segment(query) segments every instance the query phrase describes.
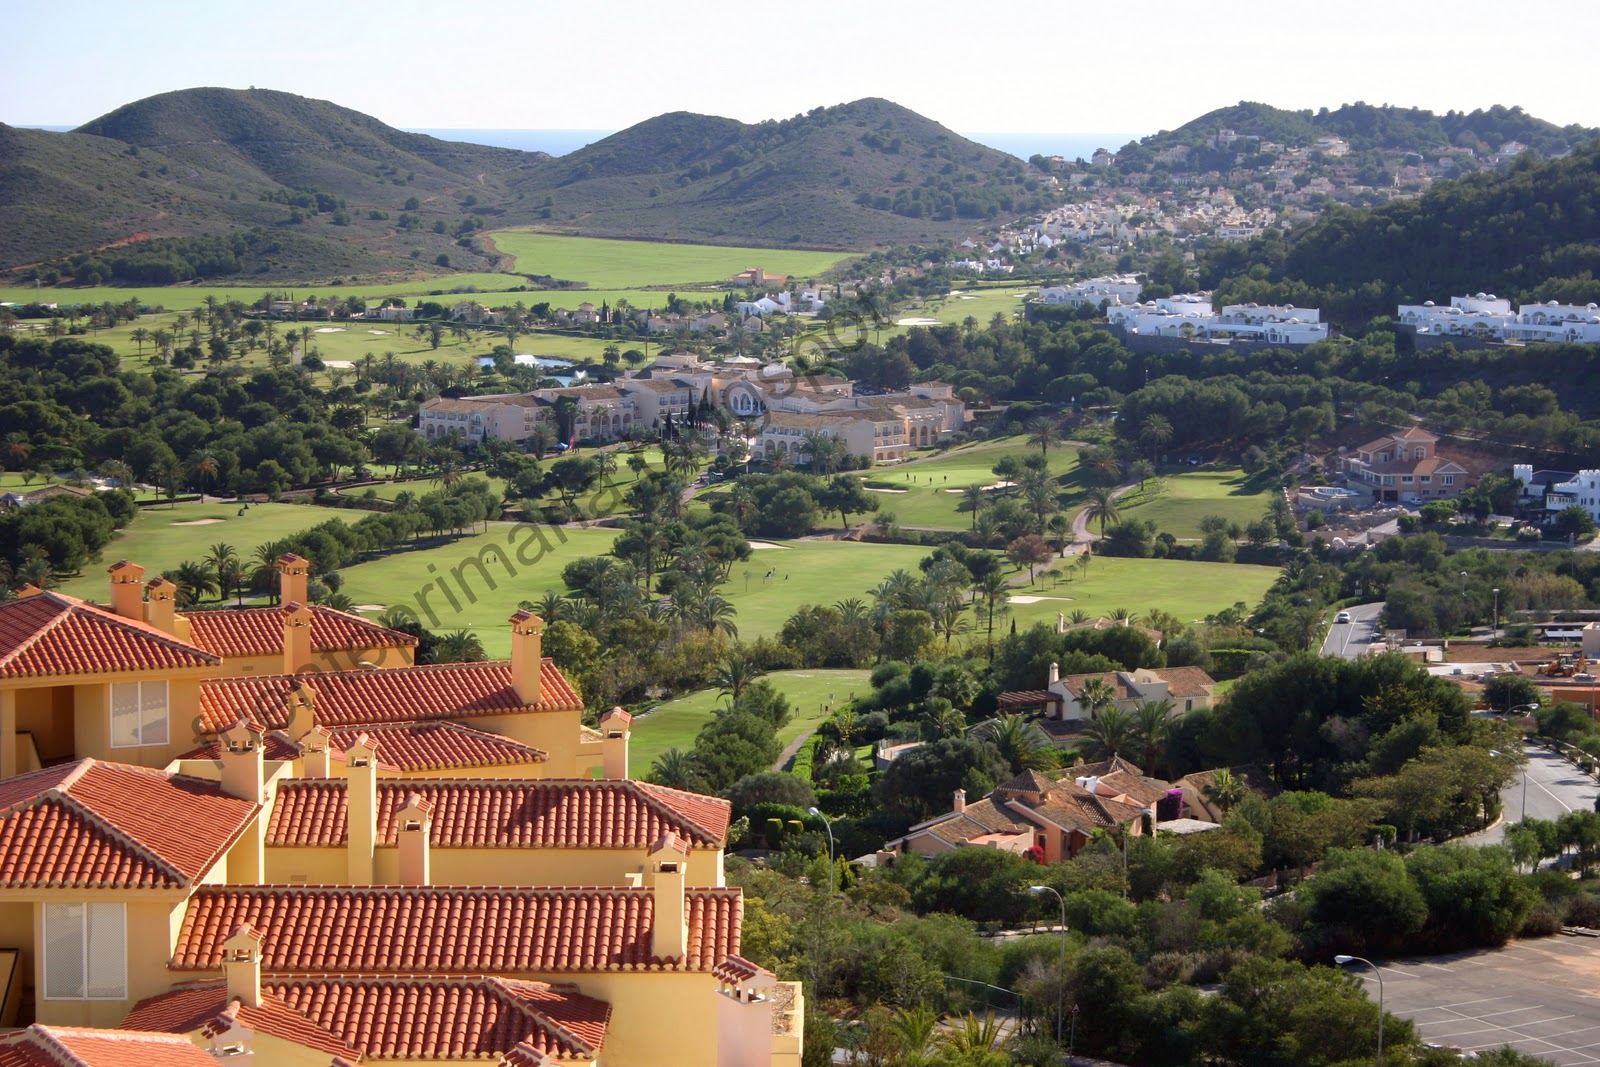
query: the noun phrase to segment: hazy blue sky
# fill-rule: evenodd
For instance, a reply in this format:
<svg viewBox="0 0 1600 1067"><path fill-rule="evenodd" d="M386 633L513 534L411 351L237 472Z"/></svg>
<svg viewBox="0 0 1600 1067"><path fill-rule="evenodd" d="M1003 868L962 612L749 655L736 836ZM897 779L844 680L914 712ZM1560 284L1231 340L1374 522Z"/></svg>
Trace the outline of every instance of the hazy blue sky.
<svg viewBox="0 0 1600 1067"><path fill-rule="evenodd" d="M202 85L273 88L330 100L404 127L621 128L662 112L684 109L758 121L866 96L888 97L960 131L1156 131L1245 98L1292 108L1330 107L1355 100L1447 110L1513 103L1554 122L1600 125L1600 93L1586 41L1594 0L1526 0L1516 5L1480 0L1389 0L1088 3L1080 0L1038 4L933 0L916 3L765 4L655 0L461 0L363 5L164 0L58 0L12 6L6 14L6 59L0 66L0 121L16 124L76 124L149 94Z"/></svg>

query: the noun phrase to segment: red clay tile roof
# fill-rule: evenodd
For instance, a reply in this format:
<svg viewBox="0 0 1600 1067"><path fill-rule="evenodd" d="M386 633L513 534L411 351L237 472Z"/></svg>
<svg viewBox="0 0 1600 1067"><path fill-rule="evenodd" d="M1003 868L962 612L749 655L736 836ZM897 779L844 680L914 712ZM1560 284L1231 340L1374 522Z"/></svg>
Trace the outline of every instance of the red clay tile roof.
<svg viewBox="0 0 1600 1067"><path fill-rule="evenodd" d="M507 1053L498 1062L495 1067L551 1067L554 1063L530 1044L523 1042Z"/></svg>
<svg viewBox="0 0 1600 1067"><path fill-rule="evenodd" d="M548 753L505 736L446 721L373 724L330 732L330 758L339 761L345 760L344 752L363 732L380 745L378 760L380 768L392 772L413 774L437 770L531 765L547 761ZM263 757L268 760L293 761L305 754L302 744L290 740L281 730L266 733ZM220 738L183 754L180 759L216 760L222 748Z"/></svg>
<svg viewBox="0 0 1600 1067"><path fill-rule="evenodd" d="M255 655L282 654L284 633L283 612L278 607L244 608L186 612L193 643L219 656L228 657ZM416 646L419 641L413 636L389 629L356 615L313 604L311 640L313 652Z"/></svg>
<svg viewBox="0 0 1600 1067"><path fill-rule="evenodd" d="M202 1032L212 1036L226 1031L234 1020L247 1029L335 1055L359 1056L359 1049L316 1023L264 989L260 1007L248 1007L228 996L226 982L205 981L181 985L168 992L140 1001L120 1024L127 1029L191 1035Z"/></svg>
<svg viewBox="0 0 1600 1067"><path fill-rule="evenodd" d="M998 705L1002 707L1041 707L1059 703L1062 699L1060 695L1046 690L1031 690L1027 691L1010 691L999 694Z"/></svg>
<svg viewBox="0 0 1600 1067"><path fill-rule="evenodd" d="M725 843L731 812L729 801L627 780L560 779L520 780L395 779L378 781L378 845L396 844L396 816L413 793L434 805L430 841L436 847L517 848L602 848L649 849L667 832L675 832L697 847L718 848ZM347 838L348 779L295 779L280 783L266 842L276 847L345 845Z"/></svg>
<svg viewBox="0 0 1600 1067"><path fill-rule="evenodd" d="M204 886L192 895L170 964L177 971L216 971L222 966L224 941L246 921L265 934L263 971L278 974L535 974L650 969L706 971L739 949L743 899L739 889L687 889L687 956L675 960L652 957L653 889L626 887L529 888L515 887L376 887L280 886Z"/></svg>
<svg viewBox="0 0 1600 1067"><path fill-rule="evenodd" d="M218 1061L185 1038L171 1034L121 1030L35 1025L0 1037L0 1067L216 1067Z"/></svg>
<svg viewBox="0 0 1600 1067"><path fill-rule="evenodd" d="M208 729L219 730L250 710L264 716L269 727L282 728L289 722L285 695L303 683L315 692L315 720L330 729L376 723L391 723L528 712L581 710L583 703L554 662L544 659L541 671L542 700L532 706L524 703L513 688L509 661L438 665L207 680L200 689L201 713Z"/></svg>
<svg viewBox="0 0 1600 1067"><path fill-rule="evenodd" d="M533 764L547 761L548 753L505 736L446 721L369 725L331 731L331 740L341 753L363 732L379 746L377 755L380 765L406 774L437 770Z"/></svg>
<svg viewBox="0 0 1600 1067"><path fill-rule="evenodd" d="M1076 698L1081 696L1085 683L1090 679L1099 679L1109 686L1115 700L1125 700L1135 695L1125 683L1124 676L1133 677L1138 685L1138 674L1143 673L1168 684L1168 695L1172 698L1185 698L1204 697L1216 683L1202 668L1196 667L1155 668L1140 672L1112 672L1068 676L1062 679L1063 687Z"/></svg>
<svg viewBox="0 0 1600 1067"><path fill-rule="evenodd" d="M735 955L729 957L714 967L712 973L720 981L737 984L762 976L775 977L771 972L740 956Z"/></svg>
<svg viewBox="0 0 1600 1067"><path fill-rule="evenodd" d="M366 1059L471 1059L505 1054L525 1043L540 1054L593 1059L605 1042L611 1006L567 987L495 977L336 977L289 977L264 983L264 990L363 1052Z"/></svg>
<svg viewBox="0 0 1600 1067"><path fill-rule="evenodd" d="M221 661L209 652L182 641L146 623L125 618L72 597L46 591L38 595L0 603L0 678L40 677L65 674L92 674L131 670L165 670L217 666Z"/></svg>
<svg viewBox="0 0 1600 1067"><path fill-rule="evenodd" d="M0 887L54 886L167 888L188 886L205 874L248 827L259 806L225 794L217 783L150 769L86 759L0 781Z"/></svg>

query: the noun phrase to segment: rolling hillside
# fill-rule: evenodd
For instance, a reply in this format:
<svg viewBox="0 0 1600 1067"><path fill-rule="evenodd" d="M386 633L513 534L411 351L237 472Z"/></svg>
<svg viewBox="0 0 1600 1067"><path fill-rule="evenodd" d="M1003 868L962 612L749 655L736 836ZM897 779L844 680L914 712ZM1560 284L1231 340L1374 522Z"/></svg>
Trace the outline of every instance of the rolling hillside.
<svg viewBox="0 0 1600 1067"><path fill-rule="evenodd" d="M1054 192L1016 158L968 140L926 118L886 100L866 99L782 120L749 125L727 119L682 113L659 116L529 171L512 185L530 199L549 200L547 226L581 234L723 241L739 240L850 249L891 242L926 240L962 232L978 220L1011 217L1055 203Z"/></svg>
<svg viewBox="0 0 1600 1067"><path fill-rule="evenodd" d="M1045 204L1053 193L1013 157L979 145L886 100L865 100L753 126L725 118L678 113L656 117L561 159L407 133L335 104L269 90L200 88L167 93L129 104L66 134L0 129L0 270L43 264L63 277L158 283L235 273L263 281L365 276L420 269L494 270L502 264L473 236L477 229L530 224L565 233L849 250L955 234L979 219L1007 217Z"/></svg>

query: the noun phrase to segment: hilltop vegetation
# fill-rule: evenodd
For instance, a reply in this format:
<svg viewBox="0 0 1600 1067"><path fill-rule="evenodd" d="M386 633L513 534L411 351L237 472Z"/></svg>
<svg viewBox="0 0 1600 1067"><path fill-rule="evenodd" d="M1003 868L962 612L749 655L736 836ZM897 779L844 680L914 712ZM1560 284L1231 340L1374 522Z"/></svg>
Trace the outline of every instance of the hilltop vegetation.
<svg viewBox="0 0 1600 1067"><path fill-rule="evenodd" d="M1519 107L1495 106L1470 112L1449 111L1441 116L1425 109L1370 105L1360 101L1333 109L1291 111L1256 102L1242 101L1236 105L1217 109L1172 130L1145 137L1121 150L1125 153L1157 152L1177 145L1199 146L1225 128L1243 137L1259 137L1264 141L1293 147L1313 144L1319 137L1334 136L1344 139L1353 151L1402 150L1423 153L1453 147L1492 151L1508 141L1518 141L1541 155L1558 155L1599 134L1598 130L1574 124L1562 127L1527 114Z"/></svg>
<svg viewBox="0 0 1600 1067"><path fill-rule="evenodd" d="M1505 170L1440 183L1419 198L1368 209L1334 206L1287 238L1275 232L1251 242L1212 248L1198 275L1201 285L1216 288L1219 304L1255 301L1321 308L1329 320L1352 326L1379 315L1393 315L1396 304L1446 300L1450 295L1491 290L1516 302L1552 299L1582 303L1592 301L1600 266L1600 144L1590 143L1563 160L1536 161L1525 156Z"/></svg>
<svg viewBox="0 0 1600 1067"><path fill-rule="evenodd" d="M394 129L371 117L330 103L273 91L202 88L168 93L131 103L66 134L0 128L0 268L34 267L46 282L171 282L239 275L301 281L417 270L496 270L510 267L475 234L486 228L529 224L576 234L845 249L950 236L977 221L1037 210L1054 202L1053 188L1013 157L977 144L886 100L865 100L755 125L681 112L648 120L565 157L450 142Z"/></svg>

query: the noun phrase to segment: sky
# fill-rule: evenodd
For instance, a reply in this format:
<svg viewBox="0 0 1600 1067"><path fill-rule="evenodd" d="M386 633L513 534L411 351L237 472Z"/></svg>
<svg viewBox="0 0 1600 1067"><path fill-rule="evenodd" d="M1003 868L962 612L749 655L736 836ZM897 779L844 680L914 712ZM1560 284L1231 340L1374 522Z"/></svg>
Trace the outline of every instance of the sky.
<svg viewBox="0 0 1600 1067"><path fill-rule="evenodd" d="M1566 44L1592 22L1593 0L1464 0L1140 2L1112 4L1065 0L1044 4L934 0L774 6L713 0L453 0L449 4L399 0L358 10L293 0L267 5L226 0L57 0L17 6L6 14L6 61L0 65L0 121L15 125L75 125L146 96L198 85L271 88L336 102L402 128L620 129L663 112L684 110L758 121L869 96L886 97L959 131L1158 132L1243 99L1299 110L1361 101L1446 111L1510 104L1559 124L1600 125L1600 94L1586 49Z"/></svg>

